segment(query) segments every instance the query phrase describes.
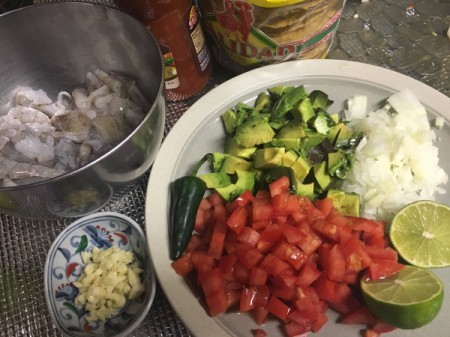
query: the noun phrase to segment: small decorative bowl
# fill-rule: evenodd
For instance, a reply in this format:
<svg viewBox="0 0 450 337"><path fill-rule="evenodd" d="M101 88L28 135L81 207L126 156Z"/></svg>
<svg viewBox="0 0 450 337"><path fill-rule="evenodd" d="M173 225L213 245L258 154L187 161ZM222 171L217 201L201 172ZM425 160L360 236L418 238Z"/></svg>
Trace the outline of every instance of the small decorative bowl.
<svg viewBox="0 0 450 337"><path fill-rule="evenodd" d="M154 299L156 286L154 274L144 233L137 223L128 217L118 213L108 212L100 212L83 217L72 223L61 232L55 240L50 249L45 263L44 280L46 301L52 318L58 329L66 336L74 337L95 336L115 337L128 335L140 324L147 314ZM132 251L142 271L141 282L145 285L145 290L138 300L128 300L119 313L103 322L87 322L86 317L87 312L84 307L75 303L75 299L79 292L73 284L83 273L84 263L81 257L81 252L89 251L96 247L100 249L106 249L114 245L126 251Z"/></svg>

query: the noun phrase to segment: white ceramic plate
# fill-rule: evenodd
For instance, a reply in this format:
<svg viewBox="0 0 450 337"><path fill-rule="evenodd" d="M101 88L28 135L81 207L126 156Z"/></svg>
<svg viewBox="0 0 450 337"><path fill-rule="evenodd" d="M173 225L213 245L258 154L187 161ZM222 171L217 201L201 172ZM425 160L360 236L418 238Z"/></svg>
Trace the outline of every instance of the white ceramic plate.
<svg viewBox="0 0 450 337"><path fill-rule="evenodd" d="M450 99L446 96L420 82L398 73L379 67L354 62L335 60L304 60L272 65L245 73L232 79L212 90L196 102L177 122L166 138L154 163L149 181L146 200L146 231L152 259L157 277L168 299L176 312L195 337L252 337L251 329L258 327L247 314L228 313L212 318L208 316L194 288L182 278L177 276L170 265L168 245L169 191L169 184L177 178L186 175L190 169L206 152L223 151L225 135L220 117L224 111L241 101L252 103L259 92L277 84L295 85L304 84L309 90L318 89L325 91L334 102L329 112L337 112L342 110L346 99L356 94L363 94L369 96L369 108L373 109L384 99L397 91L408 88L418 97L427 109L431 119L439 115L445 118L445 127L438 131L441 166L450 174L450 159L449 155L450 141ZM432 323L422 328L410 331L397 330L388 334L389 337L421 337L425 336L442 337L449 335L450 322L446 316L450 310L450 300L448 296L439 315ZM337 316L329 312L329 321L324 328L311 336L324 337L359 337L362 326L352 326L335 323ZM278 323L273 321L263 326L270 337L279 337L283 336ZM450 294L450 267L436 271L445 284L445 290ZM450 205L449 193L441 196L437 199Z"/></svg>

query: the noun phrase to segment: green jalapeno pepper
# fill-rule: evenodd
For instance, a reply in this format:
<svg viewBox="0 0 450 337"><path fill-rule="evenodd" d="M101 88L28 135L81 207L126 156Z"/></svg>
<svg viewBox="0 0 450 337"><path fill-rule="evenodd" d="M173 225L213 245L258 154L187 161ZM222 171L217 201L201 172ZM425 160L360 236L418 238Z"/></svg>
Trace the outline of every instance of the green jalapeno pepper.
<svg viewBox="0 0 450 337"><path fill-rule="evenodd" d="M197 212L198 208L207 188L203 180L196 176L199 169L205 161L212 160L212 154L206 154L195 166L189 175L176 179L171 185L171 199L170 222L169 243L170 241L170 257L173 261L182 255L188 244L193 232Z"/></svg>

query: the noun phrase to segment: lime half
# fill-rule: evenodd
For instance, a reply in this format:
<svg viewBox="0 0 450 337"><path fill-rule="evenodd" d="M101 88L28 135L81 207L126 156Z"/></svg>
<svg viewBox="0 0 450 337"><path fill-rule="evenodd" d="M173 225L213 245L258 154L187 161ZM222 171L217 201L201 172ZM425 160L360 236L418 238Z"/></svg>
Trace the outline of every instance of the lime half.
<svg viewBox="0 0 450 337"><path fill-rule="evenodd" d="M450 265L450 207L433 201L419 201L410 204L402 208L393 218L389 231L390 239L393 245L404 260L413 265L424 268L443 267Z"/></svg>
<svg viewBox="0 0 450 337"><path fill-rule="evenodd" d="M438 313L442 305L444 294L443 285L438 277L428 270L412 266L406 266L400 272L387 278L374 281L361 280L361 288L364 300L366 304L373 314L385 322L402 329L414 329L422 326L432 321Z"/></svg>

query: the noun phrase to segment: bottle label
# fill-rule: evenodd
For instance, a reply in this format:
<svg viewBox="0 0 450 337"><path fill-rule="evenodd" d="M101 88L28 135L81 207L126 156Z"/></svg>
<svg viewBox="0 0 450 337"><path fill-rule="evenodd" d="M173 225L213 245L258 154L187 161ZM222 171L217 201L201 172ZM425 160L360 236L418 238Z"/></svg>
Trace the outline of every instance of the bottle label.
<svg viewBox="0 0 450 337"><path fill-rule="evenodd" d="M198 11L195 5L192 2L188 10L184 15L184 19L187 25L187 28L190 34L198 61L199 71L204 72L210 62L210 52L207 46L204 32L200 24L199 16Z"/></svg>
<svg viewBox="0 0 450 337"><path fill-rule="evenodd" d="M237 0L215 0L214 5L205 13L207 33L210 34L215 43L213 50L219 61L227 66L233 65L242 70L246 68L262 64L279 62L299 58L319 58L325 56L335 32L342 12L341 0L325 1L310 9L302 8L303 3L278 8L262 9L253 5L251 1ZM298 13L296 21L290 22L293 13Z"/></svg>
<svg viewBox="0 0 450 337"><path fill-rule="evenodd" d="M167 45L160 44L160 47L162 54L164 65L164 71L165 89L174 89L179 87L180 83L173 55L171 50Z"/></svg>

